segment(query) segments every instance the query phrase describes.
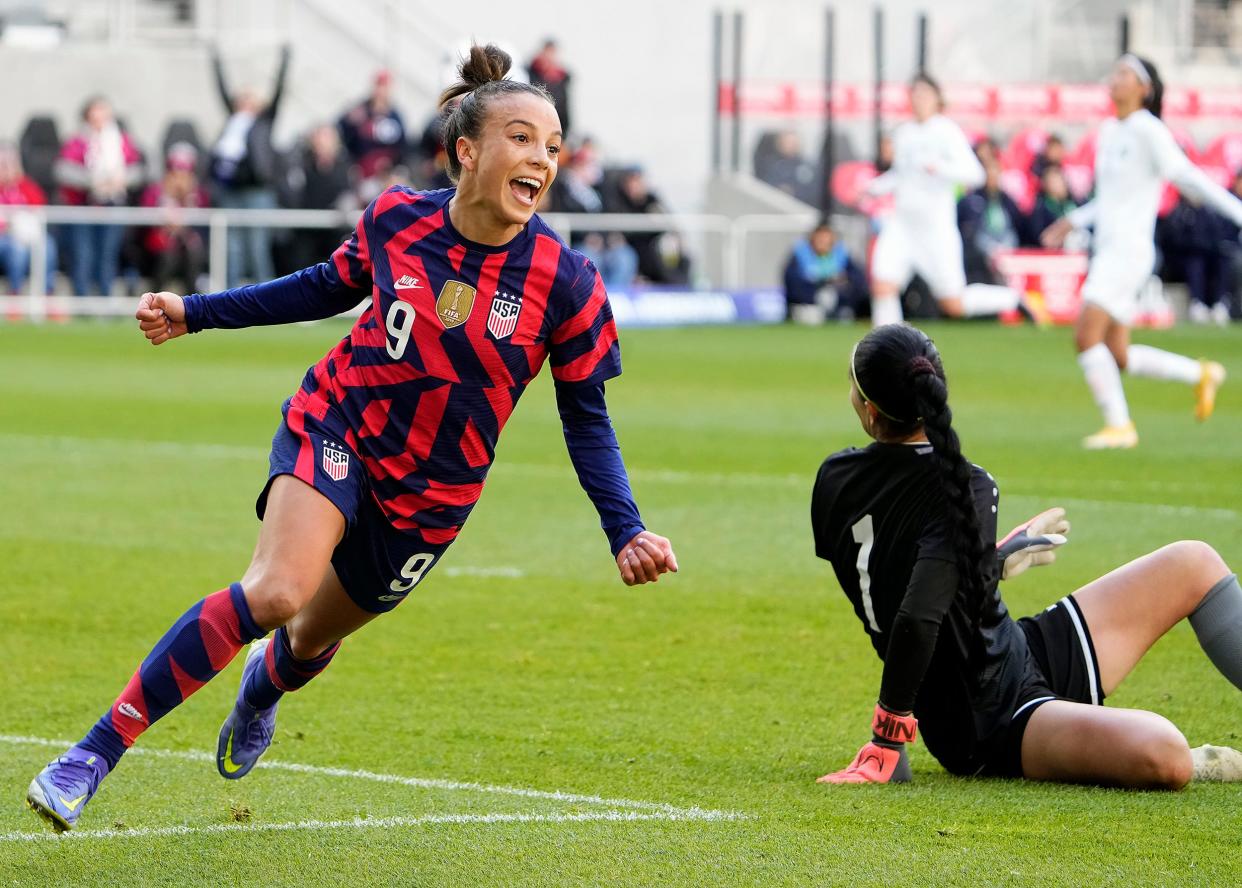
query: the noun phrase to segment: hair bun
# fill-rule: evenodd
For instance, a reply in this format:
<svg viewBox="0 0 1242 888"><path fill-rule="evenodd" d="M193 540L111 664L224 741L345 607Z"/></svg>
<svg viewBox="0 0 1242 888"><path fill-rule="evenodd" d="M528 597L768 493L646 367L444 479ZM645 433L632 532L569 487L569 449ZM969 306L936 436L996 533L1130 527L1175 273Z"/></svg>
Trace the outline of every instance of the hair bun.
<svg viewBox="0 0 1242 888"><path fill-rule="evenodd" d="M908 369L911 376L917 376L927 374L936 374L936 369L934 364L929 358L920 355L913 358L909 364Z"/></svg>
<svg viewBox="0 0 1242 888"><path fill-rule="evenodd" d="M483 46L471 45L467 58L463 60L459 70L461 81L472 90L490 82L503 80L511 69L512 61L510 55L494 44L489 43Z"/></svg>

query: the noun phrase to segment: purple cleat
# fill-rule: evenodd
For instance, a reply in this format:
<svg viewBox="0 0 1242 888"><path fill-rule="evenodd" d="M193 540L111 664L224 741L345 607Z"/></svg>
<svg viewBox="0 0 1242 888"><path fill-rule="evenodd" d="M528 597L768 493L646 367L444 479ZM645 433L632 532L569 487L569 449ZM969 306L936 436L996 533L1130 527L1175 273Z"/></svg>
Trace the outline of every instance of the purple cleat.
<svg viewBox="0 0 1242 888"><path fill-rule="evenodd" d="M265 709L256 709L245 702L243 695L249 677L257 669L263 668L263 662L270 639L264 638L252 644L246 658L241 685L236 704L220 730L217 751L217 767L221 776L227 779L239 779L248 774L271 743L274 735L277 704Z"/></svg>
<svg viewBox="0 0 1242 888"><path fill-rule="evenodd" d="M102 756L80 747L75 746L46 766L34 779L29 787L26 800L29 807L46 820L57 833L72 829L86 804L94 795L103 779L109 772L109 766Z"/></svg>

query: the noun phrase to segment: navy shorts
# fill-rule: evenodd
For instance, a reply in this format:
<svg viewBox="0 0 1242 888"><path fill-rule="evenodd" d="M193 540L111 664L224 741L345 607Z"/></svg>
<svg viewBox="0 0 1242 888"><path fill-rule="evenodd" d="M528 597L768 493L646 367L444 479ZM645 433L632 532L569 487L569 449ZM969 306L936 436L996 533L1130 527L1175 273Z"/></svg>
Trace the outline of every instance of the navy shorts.
<svg viewBox="0 0 1242 888"><path fill-rule="evenodd" d="M1028 648L1026 673L1014 709L1002 731L1000 741L981 773L1012 777L1022 777L1021 746L1025 730L1034 711L1042 704L1053 699L1102 706L1104 698L1096 655L1088 626L1077 603L1072 596L1067 596L1039 614L1018 620L1017 624L1025 634Z"/></svg>
<svg viewBox="0 0 1242 888"><path fill-rule="evenodd" d="M308 484L332 502L346 519L346 530L330 561L347 594L361 609L379 614L393 609L408 596L449 547L450 543L428 544L418 530L398 530L391 525L374 499L366 470L356 452L345 443L347 429L330 408L321 419L286 402L282 409L285 418L273 437L268 480L255 505L259 519L263 518L271 483L278 475L293 475Z"/></svg>

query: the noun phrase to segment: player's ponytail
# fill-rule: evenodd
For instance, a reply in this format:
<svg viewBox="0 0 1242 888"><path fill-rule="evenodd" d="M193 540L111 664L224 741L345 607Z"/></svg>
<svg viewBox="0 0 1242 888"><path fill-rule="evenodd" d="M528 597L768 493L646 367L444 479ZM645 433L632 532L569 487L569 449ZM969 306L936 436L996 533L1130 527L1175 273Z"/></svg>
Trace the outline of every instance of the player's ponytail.
<svg viewBox="0 0 1242 888"><path fill-rule="evenodd" d="M1150 89L1144 101L1144 107L1157 118L1162 117L1163 89L1163 84L1156 67L1150 60L1140 57L1139 61L1147 71L1150 81Z"/></svg>
<svg viewBox="0 0 1242 888"><path fill-rule="evenodd" d="M1127 53L1121 57L1121 62L1133 70L1143 84L1148 87L1148 91L1143 100L1142 106L1158 119L1162 116L1163 94L1163 84L1156 66L1149 60L1131 53Z"/></svg>
<svg viewBox="0 0 1242 888"><path fill-rule="evenodd" d="M924 356L913 357L907 368L916 406L935 459L953 533L953 543L960 582L968 590L972 600L981 604L986 593L981 567L987 553L971 488L972 464L962 455L959 437L952 426L952 412L948 403L948 391L943 369L937 355L934 359Z"/></svg>
<svg viewBox="0 0 1242 888"><path fill-rule="evenodd" d="M949 406L947 384L940 356L930 339L914 328L904 324L893 324L875 328L856 347L851 360L851 374L861 397L877 408L878 438L905 439L922 429L931 445L948 518L960 581L972 601L982 603L986 590L983 569L990 545L983 538L971 488L971 465L962 454L959 437L952 426L952 412Z"/></svg>
<svg viewBox="0 0 1242 888"><path fill-rule="evenodd" d="M527 83L506 79L513 62L508 53L493 44L472 45L467 56L459 65L459 80L443 91L438 104L444 109L442 136L447 155L449 177L454 183L460 179L462 167L457 151L457 143L460 138L477 139L481 133L487 116L490 100L500 95L526 93L538 96L553 104L551 96L543 88Z"/></svg>

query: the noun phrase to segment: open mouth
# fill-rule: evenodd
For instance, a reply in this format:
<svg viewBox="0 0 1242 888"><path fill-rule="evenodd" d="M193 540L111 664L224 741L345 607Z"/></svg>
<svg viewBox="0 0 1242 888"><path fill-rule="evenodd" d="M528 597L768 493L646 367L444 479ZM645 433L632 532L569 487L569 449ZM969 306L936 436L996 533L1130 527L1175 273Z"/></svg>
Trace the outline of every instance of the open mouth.
<svg viewBox="0 0 1242 888"><path fill-rule="evenodd" d="M534 207L543 183L533 177L518 177L509 181L510 189L515 197L523 206Z"/></svg>

